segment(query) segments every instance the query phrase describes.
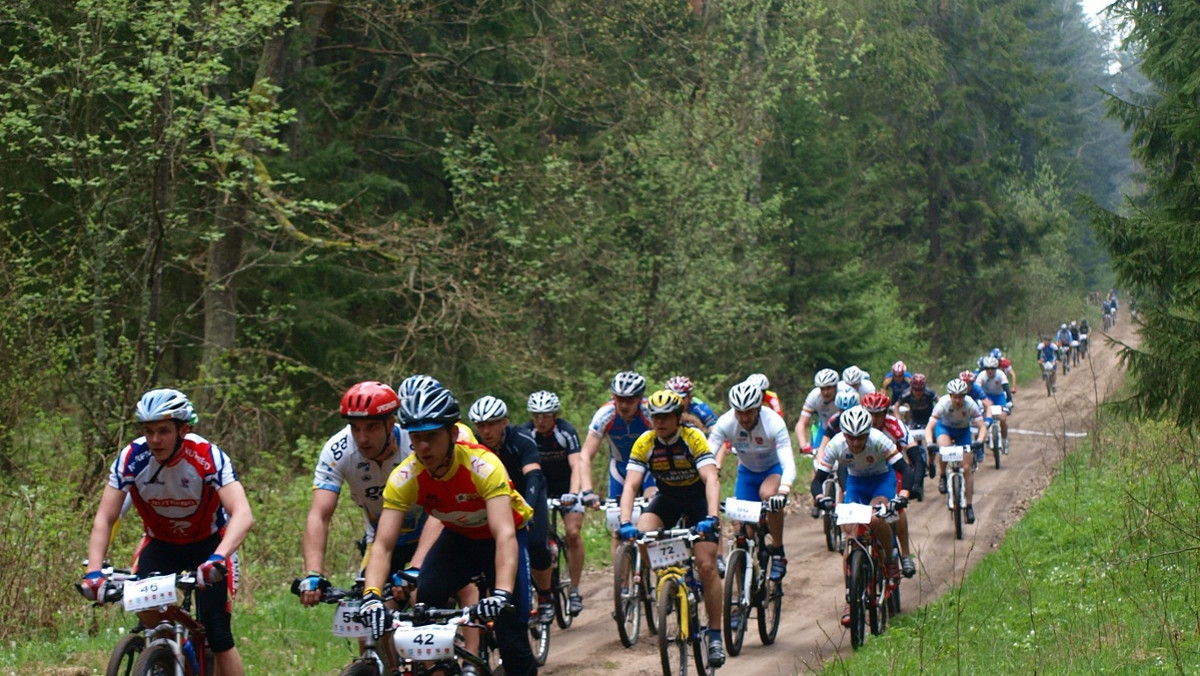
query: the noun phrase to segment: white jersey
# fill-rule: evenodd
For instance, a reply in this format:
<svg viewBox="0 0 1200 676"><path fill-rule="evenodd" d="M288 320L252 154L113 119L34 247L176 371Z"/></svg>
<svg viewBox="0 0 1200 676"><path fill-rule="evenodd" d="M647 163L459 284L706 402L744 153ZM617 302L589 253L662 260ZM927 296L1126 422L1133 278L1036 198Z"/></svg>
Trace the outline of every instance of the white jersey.
<svg viewBox="0 0 1200 676"><path fill-rule="evenodd" d="M850 450L843 433L836 434L818 457L813 467L831 473L835 462L846 468L849 474L856 477L877 476L888 472L891 465L900 460L903 456L890 436L879 430L872 428L862 452L856 454Z"/></svg>
<svg viewBox="0 0 1200 676"><path fill-rule="evenodd" d="M345 428L331 437L322 449L314 475L313 488L327 490L340 494L344 482L349 486L352 500L364 511L365 533L368 542L374 542L375 528L382 511L382 493L388 478L393 469L412 453L411 444L405 431L396 424L393 429L393 438L399 451L381 464L367 458L359 451L348 423ZM424 511L418 506L411 509L406 513L398 543L403 544L415 541L419 535L418 530Z"/></svg>
<svg viewBox="0 0 1200 676"><path fill-rule="evenodd" d="M811 413L818 423L818 424L824 426L831 416L839 412L834 400L836 396L827 401L821 398L821 388L815 386L807 396L803 404L802 411Z"/></svg>
<svg viewBox="0 0 1200 676"><path fill-rule="evenodd" d="M963 405L959 408L955 408L952 403L950 395L943 395L935 406L931 414L931 418L938 418L943 426L947 428L957 429L968 428L983 417L983 413L979 404L970 396L963 397Z"/></svg>
<svg viewBox="0 0 1200 676"><path fill-rule="evenodd" d="M986 370L981 371L976 378L976 382L987 395L996 395L1003 394L1006 387L1009 383L1007 376L1001 369L996 369L994 377L988 378Z"/></svg>
<svg viewBox="0 0 1200 676"><path fill-rule="evenodd" d="M727 440L733 452L737 455L739 463L752 472L764 472L779 464L782 468L781 485L790 487L794 481L796 474L793 452L786 424L783 418L767 407L761 407L757 422L749 431L740 426L732 409L719 417L708 437L709 448L720 449Z"/></svg>
<svg viewBox="0 0 1200 676"><path fill-rule="evenodd" d="M856 391L861 397L877 391L876 386L871 382L869 378L864 377L857 386L851 384L844 381L839 383L839 388L844 387Z"/></svg>

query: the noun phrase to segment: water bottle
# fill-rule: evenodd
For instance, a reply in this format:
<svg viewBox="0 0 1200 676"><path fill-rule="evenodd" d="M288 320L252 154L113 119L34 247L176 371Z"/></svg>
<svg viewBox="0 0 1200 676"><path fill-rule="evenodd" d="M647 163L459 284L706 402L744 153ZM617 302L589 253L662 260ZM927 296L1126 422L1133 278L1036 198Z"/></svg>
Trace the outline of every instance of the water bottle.
<svg viewBox="0 0 1200 676"><path fill-rule="evenodd" d="M192 674L199 674L200 672L199 665L193 644L192 644L189 639L184 642L182 649L187 660Z"/></svg>

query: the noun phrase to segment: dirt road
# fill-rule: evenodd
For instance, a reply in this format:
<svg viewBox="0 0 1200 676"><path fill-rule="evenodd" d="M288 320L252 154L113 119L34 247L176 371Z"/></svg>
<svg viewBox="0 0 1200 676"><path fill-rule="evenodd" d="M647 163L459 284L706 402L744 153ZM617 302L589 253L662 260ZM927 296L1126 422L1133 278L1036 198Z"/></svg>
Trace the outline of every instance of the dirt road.
<svg viewBox="0 0 1200 676"><path fill-rule="evenodd" d="M1095 331L1092 357L1064 378L1060 372L1057 396L1047 397L1041 382L1021 383L1010 425L1011 452L996 471L989 458L976 474L974 504L978 522L965 528L963 541L954 540L952 521L933 480L926 480L927 501L910 506L909 517L912 546L919 570L917 577L905 581L901 587L904 613L936 598L1001 542L1007 529L1044 488L1067 448L1088 430L1093 410L1115 387L1121 375L1115 353ZM826 550L819 523L808 516L809 499L791 507L785 528L789 565L781 625L775 645L762 646L753 627L749 627L741 655L730 659L719 672L722 676L791 674L813 671L834 653L850 654L848 632L838 623L845 596L839 555ZM653 676L661 673L655 637L643 632L641 643L628 650L620 645L610 613L612 608L611 572L603 571L586 574L582 590L587 608L570 629L553 633L549 663L539 672L546 675L617 674L624 676ZM1119 340L1129 340L1133 334L1127 311L1121 313L1121 322L1112 333ZM1032 346L1020 351L1020 358L1030 358Z"/></svg>

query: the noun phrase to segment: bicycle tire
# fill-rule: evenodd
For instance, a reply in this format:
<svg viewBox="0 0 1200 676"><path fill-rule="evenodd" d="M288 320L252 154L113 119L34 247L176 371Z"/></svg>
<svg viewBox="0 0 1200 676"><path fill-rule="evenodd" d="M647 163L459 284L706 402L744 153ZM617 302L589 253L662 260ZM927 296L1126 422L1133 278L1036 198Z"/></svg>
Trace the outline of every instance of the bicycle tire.
<svg viewBox="0 0 1200 676"><path fill-rule="evenodd" d="M569 611L569 582L564 582L563 572L566 572L569 579L569 570L565 548L561 539L555 535L551 537L557 546L558 555L552 570L552 582L551 587L556 621L560 629L567 629L572 625L574 617Z"/></svg>
<svg viewBox="0 0 1200 676"><path fill-rule="evenodd" d="M1043 375L1044 384L1046 388L1047 396L1052 396L1052 386L1051 379L1047 376L1044 370Z"/></svg>
<svg viewBox="0 0 1200 676"><path fill-rule="evenodd" d="M782 581L766 579L763 583L763 595L757 616L757 623L760 639L763 645L770 645L775 642L781 619L781 606L783 594Z"/></svg>
<svg viewBox="0 0 1200 676"><path fill-rule="evenodd" d="M899 581L891 590L888 597L888 607L889 615L893 618L900 614L901 610L901 593L900 591L901 585Z"/></svg>
<svg viewBox="0 0 1200 676"><path fill-rule="evenodd" d="M882 556L876 555L873 561L870 589L871 595L871 602L869 606L870 631L872 635L878 636L886 633L889 609L886 598L888 580L885 573L886 569L882 560Z"/></svg>
<svg viewBox="0 0 1200 676"><path fill-rule="evenodd" d="M823 521L823 527L827 549L831 552L837 550L837 532L839 528L836 524L833 514L826 512L822 515Z"/></svg>
<svg viewBox="0 0 1200 676"><path fill-rule="evenodd" d="M134 665L145 646L145 637L139 633L130 633L122 637L115 646L105 671L105 676L130 676Z"/></svg>
<svg viewBox="0 0 1200 676"><path fill-rule="evenodd" d="M688 650L687 639L682 636L682 609L679 603L679 580L674 577L667 577L659 586L657 603L658 623L658 644L661 663L665 676L686 676L687 672Z"/></svg>
<svg viewBox="0 0 1200 676"><path fill-rule="evenodd" d="M147 646L140 654L132 669L133 676L175 676L177 663L174 652L170 646L162 643ZM191 674L191 667L184 664L184 674Z"/></svg>
<svg viewBox="0 0 1200 676"><path fill-rule="evenodd" d="M951 475L950 492L952 503L952 508L955 530L955 537L959 540L963 540L963 512L964 506L962 502L962 487L963 477L957 473Z"/></svg>
<svg viewBox="0 0 1200 676"><path fill-rule="evenodd" d="M639 601L640 592L638 583L635 578L636 557L638 552L634 543L627 542L621 544L617 551L614 568L614 618L617 624L619 639L624 647L629 648L636 644L639 639L642 611Z"/></svg>
<svg viewBox="0 0 1200 676"><path fill-rule="evenodd" d="M530 645L535 661L539 667L544 666L548 657L550 642L551 627L553 623L547 623L531 622L528 628L530 637Z"/></svg>
<svg viewBox="0 0 1200 676"><path fill-rule="evenodd" d="M695 666L695 671L703 676L714 676L716 669L709 666L707 651L707 632L699 630L709 628L711 619L708 615L707 608L701 594L689 593L689 627L694 627L695 632L690 638ZM701 592L697 588L695 592Z"/></svg>
<svg viewBox="0 0 1200 676"><path fill-rule="evenodd" d="M358 659L349 664L340 672L340 676L381 676L378 666L375 662Z"/></svg>
<svg viewBox="0 0 1200 676"><path fill-rule="evenodd" d="M723 602L723 626L728 656L737 656L740 652L743 644L749 612L749 603L743 601L747 596L745 578L748 562L747 550L734 547L729 553L726 568Z"/></svg>
<svg viewBox="0 0 1200 676"><path fill-rule="evenodd" d="M850 612L850 630L851 646L855 649L859 648L864 644L867 624L867 610L869 587L869 569L870 565L865 552L856 548L848 557L847 564L849 575L847 582L849 608Z"/></svg>
<svg viewBox="0 0 1200 676"><path fill-rule="evenodd" d="M988 436L988 442L994 457L995 468L1000 470L1001 464L1002 441L1000 428L998 422L994 422L989 429Z"/></svg>

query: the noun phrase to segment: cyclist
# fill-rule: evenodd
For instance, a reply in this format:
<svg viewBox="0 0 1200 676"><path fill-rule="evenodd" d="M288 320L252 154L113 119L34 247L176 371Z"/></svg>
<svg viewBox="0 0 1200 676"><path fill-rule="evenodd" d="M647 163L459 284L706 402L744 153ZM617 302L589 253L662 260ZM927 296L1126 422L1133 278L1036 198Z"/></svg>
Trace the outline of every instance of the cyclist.
<svg viewBox="0 0 1200 676"><path fill-rule="evenodd" d="M890 399L898 401L905 393L910 388L912 375L907 369L906 364L902 361L898 361L893 364L888 376L883 379L882 386L883 391L890 393Z"/></svg>
<svg viewBox="0 0 1200 676"><path fill-rule="evenodd" d="M717 422L717 417L710 406L704 402L694 398L694 384L688 376L676 376L666 380L665 388L676 392L684 400L685 421L689 422L706 433Z"/></svg>
<svg viewBox="0 0 1200 676"><path fill-rule="evenodd" d="M1051 380L1051 391L1047 396L1057 392L1056 377L1056 371L1055 367L1060 353L1059 347L1047 335L1037 347L1037 359L1039 364L1043 369L1044 374L1048 372ZM1046 369L1046 364L1050 364L1050 368Z"/></svg>
<svg viewBox="0 0 1200 676"><path fill-rule="evenodd" d="M773 544L766 551L773 558L769 577L777 581L786 575L786 561L783 540L784 509L796 475L795 461L786 423L776 412L764 406L762 389L748 379L731 388L728 395L729 410L721 416L708 437L708 447L717 449L717 469L723 465L726 441L737 458L737 475L733 497L743 500L768 502L770 509L766 520Z"/></svg>
<svg viewBox="0 0 1200 676"><path fill-rule="evenodd" d="M821 453L814 463L815 473L810 489L814 501L820 508L828 511L833 509L832 499L822 494L823 483L830 473L835 462L848 470L844 500L848 503L877 505L891 502L895 509L900 510L907 504L910 489L915 479L913 470L889 436L873 427L871 414L859 405L841 414L842 430ZM890 543L892 539L891 527L882 519L874 515L870 526L873 538L879 543ZM894 560L891 545L882 547L889 578L902 570L903 562ZM846 627L850 623L848 603L840 622ZM843 530L847 536L853 535L853 526L844 526ZM852 549L847 546L844 556Z"/></svg>
<svg viewBox="0 0 1200 676"><path fill-rule="evenodd" d="M693 547L709 621L707 644L710 667L721 667L726 657L721 636L722 588L716 565L719 526L720 487L716 461L702 433L698 429L681 424L683 404L679 395L669 390L659 390L647 399L647 409L651 416L654 429L643 433L635 443L628 460L627 477L621 497L619 535L624 539L635 539L641 531L657 530L682 518L702 537ZM636 526L631 523L634 502L645 476L654 476L659 491L643 511Z"/></svg>
<svg viewBox="0 0 1200 676"><path fill-rule="evenodd" d="M868 374L855 365L853 365L842 371L842 383L857 391L860 396L876 391L876 388L869 378Z"/></svg>
<svg viewBox="0 0 1200 676"><path fill-rule="evenodd" d="M396 391L401 400L411 397L419 390L431 387L441 387L440 382L431 376L423 374L415 374L405 378ZM467 442L478 445L478 441L470 427L461 421L455 424L458 441ZM400 431L400 448L407 453L412 449L406 432L401 426Z"/></svg>
<svg viewBox="0 0 1200 676"><path fill-rule="evenodd" d="M924 430L934 407L938 400L936 391L927 386L927 380L925 374L917 373L912 376L910 389L895 403L897 417L902 417L899 415L901 407L906 407L908 411L908 425L910 429L919 429ZM936 446L933 439L929 439L924 441L929 452L933 453ZM938 464L927 457L927 469L931 467L936 468Z"/></svg>
<svg viewBox="0 0 1200 676"><path fill-rule="evenodd" d="M767 376L761 373L755 373L748 376L744 381L756 385L763 393L763 404L767 406L774 411L781 417L786 419L782 406L781 401L776 393L770 390L770 382Z"/></svg>
<svg viewBox="0 0 1200 676"><path fill-rule="evenodd" d="M896 417L889 414L892 402L885 392L881 391L869 394L862 398L861 406L871 414L873 428L885 433L903 454L913 470L913 481L909 488L910 496L923 498L923 481L925 469L924 451L915 444L907 427ZM906 510L898 510L898 517L895 526L900 545L902 573L907 578L913 577L916 571L910 553L908 527Z"/></svg>
<svg viewBox="0 0 1200 676"><path fill-rule="evenodd" d="M363 511L366 549L362 562L364 568L374 541L376 524L382 509L382 490L389 474L411 451L407 444L401 445L401 431L395 420L401 402L394 390L382 382L366 381L355 384L346 391L341 399L340 412L347 425L327 441L320 454L314 475L313 492L302 543L304 563L307 572L300 585L300 602L307 607L319 604L322 590L329 585L324 575L324 560L330 525L343 484L348 484L352 501ZM417 555L418 542L425 519L424 510L414 505L404 517L393 553L391 571L404 569Z"/></svg>
<svg viewBox="0 0 1200 676"><path fill-rule="evenodd" d="M834 399L837 393L839 378L836 371L826 368L817 372L814 378L814 387L805 398L800 417L794 429L802 453L811 457L813 453L813 447L821 443L825 421L838 412ZM818 430L810 442L809 430L815 418Z"/></svg>
<svg viewBox="0 0 1200 676"><path fill-rule="evenodd" d="M531 574L538 598L538 620L542 625L552 621L554 612L551 585L551 559L548 546L548 525L546 479L541 467L539 447L530 434L509 423L507 404L494 396L485 395L473 403L467 414L475 426L476 434L482 445L499 457L515 488L533 509L534 514L527 526L527 549Z"/></svg>
<svg viewBox="0 0 1200 676"><path fill-rule="evenodd" d="M1084 349L1082 356L1088 356L1089 353L1087 349L1089 338L1091 332L1089 323L1086 318L1082 318L1079 322L1080 336L1081 345ZM1014 391L1016 389L1014 384Z"/></svg>
<svg viewBox="0 0 1200 676"><path fill-rule="evenodd" d="M135 417L143 433L120 452L112 464L88 540L88 570L79 586L87 599L102 603L107 582L101 570L113 528L128 494L141 518L145 534L136 563L139 573L166 573L195 568L198 588L195 603L219 672L225 676L240 676L245 670L231 630L230 602L235 594L239 576L237 551L255 521L249 503L229 457L217 446L190 431L196 420L193 406L182 392L172 389L157 389L144 393L136 407ZM156 627L161 616L156 609L138 612L142 627Z"/></svg>
<svg viewBox="0 0 1200 676"><path fill-rule="evenodd" d="M825 448L833 437L841 431L840 424L840 414L860 404L860 398L857 392L850 388L840 385L834 401L837 411L826 420L823 425L823 438L818 453Z"/></svg>
<svg viewBox="0 0 1200 676"><path fill-rule="evenodd" d="M643 397L646 385L645 378L636 372L626 371L615 375L611 384L612 399L597 410L591 421L581 450L582 462L580 470L577 474L578 484L572 492L579 493L585 506L598 507L601 499L593 492L591 473L592 461L602 442L607 441L609 451L608 474L609 478L607 498L614 500L619 499L622 494L629 455L636 440L652 427ZM648 498L654 492L654 476L645 476L640 485ZM614 553L618 541L615 533L611 548Z"/></svg>
<svg viewBox="0 0 1200 676"><path fill-rule="evenodd" d="M990 416L990 405L996 405L1000 406L999 420L1003 442L1003 453L1007 455L1009 448L1007 421L1007 412L1012 396L1010 386L1006 375L999 368L999 360L992 355L984 359L984 370L976 379L976 383L982 390L986 398L986 405Z"/></svg>
<svg viewBox="0 0 1200 676"><path fill-rule="evenodd" d="M994 348L989 355L998 359L998 367L1002 373L1006 376L1010 384L1012 396L1017 392L1016 376L1015 371L1010 360L1005 356L1000 348ZM1010 396L1009 402L1014 398Z"/></svg>
<svg viewBox="0 0 1200 676"><path fill-rule="evenodd" d="M409 506L419 503L432 518L442 521L444 528L426 555L416 590L423 602L435 607L446 606L454 593L482 573L491 584L491 593L477 604L478 616L491 621L506 673L525 675L538 673L528 639L529 597L529 573L526 552L527 526L534 512L513 486L500 459L483 446L457 440L460 408L452 392L441 385L417 391L413 396L401 398L400 424L409 432L413 453L392 472L383 492L383 509L376 530L376 541L368 561L360 617L377 640L389 629L380 591L389 576L393 548ZM466 665L464 675L474 670Z"/></svg>
<svg viewBox="0 0 1200 676"><path fill-rule="evenodd" d="M982 406L986 396L982 388L977 381L977 374L969 370L964 370L958 374L958 378L964 382L968 387L968 395L972 398L980 405L982 410ZM990 423L990 413L984 409L985 423Z"/></svg>
<svg viewBox="0 0 1200 676"><path fill-rule="evenodd" d="M580 469L580 442L575 428L568 422L559 418L560 398L553 392L543 390L530 394L526 405L533 419L521 426L522 430L533 436L540 453L540 463L546 480L547 496L559 495L562 507L570 582L568 613L576 616L583 610L583 601L578 589L584 563L585 554L581 533L583 517L583 503L571 489L573 483L577 483L576 475Z"/></svg>
<svg viewBox="0 0 1200 676"><path fill-rule="evenodd" d="M947 394L940 398L927 423L925 433L927 439L934 439L939 447L953 445L967 445L972 443L971 426L975 426L977 431L974 441L981 444L986 435L986 428L982 412L977 402L967 394L969 387L960 377L947 382ZM967 524L974 523L975 519L972 502L973 494L973 471L964 471L966 506L964 512ZM939 455L939 463L938 491L943 494L947 493L946 468Z"/></svg>
<svg viewBox="0 0 1200 676"><path fill-rule="evenodd" d="M1058 332L1055 336L1055 340L1064 356L1069 356L1069 352L1071 340L1071 334L1066 324L1062 324ZM1064 358L1063 363L1063 371L1064 375L1070 371L1070 367L1069 360Z"/></svg>

